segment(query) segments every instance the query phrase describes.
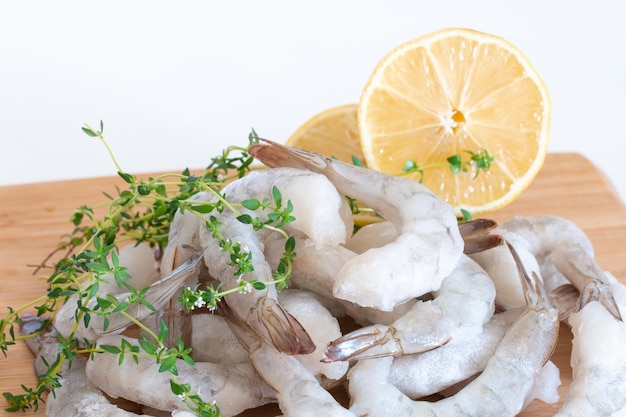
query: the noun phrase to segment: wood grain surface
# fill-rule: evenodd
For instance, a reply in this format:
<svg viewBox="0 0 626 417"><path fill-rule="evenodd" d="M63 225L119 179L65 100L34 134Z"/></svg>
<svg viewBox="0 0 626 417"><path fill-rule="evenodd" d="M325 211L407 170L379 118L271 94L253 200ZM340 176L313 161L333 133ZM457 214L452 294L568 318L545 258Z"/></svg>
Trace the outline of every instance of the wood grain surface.
<svg viewBox="0 0 626 417"><path fill-rule="evenodd" d="M46 282L33 275L32 265L39 262L55 247L60 235L71 231L69 216L74 209L82 204L91 205L104 201L103 192L114 193L114 185L122 185L121 180L116 177L109 177L0 187L0 308L4 316L8 306L16 308L45 293ZM502 221L515 215L555 214L570 219L584 229L595 246L597 261L603 267L626 283L626 209L602 173L580 154L549 154L541 171L529 188L513 203L488 217ZM36 382L32 367L32 356L23 343L19 342L9 350L8 358L0 357L0 392L20 393L20 384L34 386ZM571 378L569 362L571 339L569 330L562 325L559 343L552 359L559 366L563 383L559 390L562 402ZM546 404L535 401L520 415L526 417L550 416L559 408L559 404ZM276 405L245 412L245 416L276 416L280 413ZM0 397L0 416L15 415L4 411L7 404ZM45 415L42 409L36 415Z"/></svg>

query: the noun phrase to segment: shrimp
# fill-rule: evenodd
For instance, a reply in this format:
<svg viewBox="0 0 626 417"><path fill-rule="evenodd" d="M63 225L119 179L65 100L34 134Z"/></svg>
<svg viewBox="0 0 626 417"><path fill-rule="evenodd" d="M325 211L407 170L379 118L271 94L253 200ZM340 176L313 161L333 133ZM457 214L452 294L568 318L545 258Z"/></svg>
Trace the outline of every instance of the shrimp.
<svg viewBox="0 0 626 417"><path fill-rule="evenodd" d="M522 247L536 257L547 288L554 288L567 281L571 282L580 292L579 308L593 300L599 300L617 319L621 320L621 315L611 292L606 275L597 264L594 258L594 251L591 242L582 230L572 222L558 216L544 215L545 216L524 217L518 216L500 224L496 231L509 240L515 239L516 248Z"/></svg>
<svg viewBox="0 0 626 417"><path fill-rule="evenodd" d="M225 319L219 315L211 313L200 313L191 315L192 322L191 343L191 355L196 362L207 362L228 364L239 363L247 361L247 353L233 333Z"/></svg>
<svg viewBox="0 0 626 417"><path fill-rule="evenodd" d="M414 401L400 392L389 382L388 377L393 358L389 357L361 360L349 372L349 389L352 403L350 410L359 416L442 416L457 415L486 417L491 416L504 417L517 415L525 403L526 397L533 387L536 377L553 352L558 334L559 322L558 311L551 306L548 297L536 276L529 276L521 266L520 260L519 272L527 295L528 307L508 330L481 374L454 395L436 402Z"/></svg>
<svg viewBox="0 0 626 417"><path fill-rule="evenodd" d="M598 301L590 301L579 311L572 314L568 320L574 336L572 343L571 365L573 370L573 377L565 401L554 417L579 416L613 416L620 412L626 412L626 362L623 348L626 344L626 324L616 318ZM626 287L608 273L606 279L616 302L621 312L626 310Z"/></svg>
<svg viewBox="0 0 626 417"><path fill-rule="evenodd" d="M305 239L296 239L297 255L293 261L293 273L289 282L292 287L311 291L324 298L324 305L334 316L339 317L348 315L358 323L364 325L375 323L390 323L403 315L408 311L415 300L411 300L395 307L392 311L382 311L368 307L363 307L349 301L333 298L333 286L338 272L347 261L358 255L342 245L315 245L310 243ZM278 245L274 242L267 242L265 252L270 263L276 264L283 245Z"/></svg>
<svg viewBox="0 0 626 417"><path fill-rule="evenodd" d="M388 378L390 382L403 393L413 399L428 396L439 392L446 388L466 380L484 369L488 361L493 355L499 343L508 329L524 310L514 309L495 314L484 327L482 332L464 343L448 344L426 352L395 357L391 365Z"/></svg>
<svg viewBox="0 0 626 417"><path fill-rule="evenodd" d="M465 222L459 224L459 230L464 242L464 254L471 254L484 251L502 244L503 240L502 236L491 233L498 225L494 220L488 219L477 219ZM362 253L373 247L378 247L392 242L396 239L398 234L393 224L388 221L381 221L379 222L367 224L362 227L346 242L345 246L349 249L357 253Z"/></svg>
<svg viewBox="0 0 626 417"><path fill-rule="evenodd" d="M68 416L83 417L152 417L145 414L140 415L123 409L114 404L95 386L89 380L86 375L85 370L87 359L77 354L72 360L71 364L67 361L62 364L59 380L60 386L54 388L54 394L47 395L46 404L46 417L64 417ZM60 346L57 336L57 331L51 324L41 333L26 340L26 344L35 356L35 370L38 376L46 372L46 363L51 364L55 362ZM23 334L28 335L40 330L44 318L32 316L24 316L22 319L21 330ZM192 417L196 414L183 410L175 410L170 414L174 417Z"/></svg>
<svg viewBox="0 0 626 417"><path fill-rule="evenodd" d="M341 330L338 322L311 291L297 289L287 289L279 292L278 299L281 305L303 325L315 343L317 349L308 355L297 355L297 359L325 386L330 385L344 376L348 369L348 362L325 363L319 360L324 346L332 340L341 336Z"/></svg>
<svg viewBox="0 0 626 417"><path fill-rule="evenodd" d="M335 282L333 290L335 296L368 307L391 311L395 306L439 288L444 277L450 274L463 252L463 243L455 215L451 207L418 182L341 162L315 153L288 147L265 140L248 148L248 153L272 168L287 166L302 168L321 173L328 177L339 192L354 198L375 209L386 219L392 222L399 232L398 237L392 242L380 247L371 249L349 261L341 268Z"/></svg>
<svg viewBox="0 0 626 417"><path fill-rule="evenodd" d="M574 335L571 362L573 373L573 378L564 404L555 416L561 417L568 416L608 416L626 406L626 362L624 358L623 348L626 343L626 327L622 322L617 320L597 301L592 301L571 316L569 320Z"/></svg>
<svg viewBox="0 0 626 417"><path fill-rule="evenodd" d="M185 402L171 391L170 383L171 374L159 370L161 365L148 358L137 356L137 362L128 354L121 362L118 356L107 353L93 354L93 359L88 362L85 369L86 375L93 384L112 398L123 398L161 410L186 409ZM273 395L268 397L268 391L263 385L249 362L227 363L196 362L193 368L180 358L176 363L178 371L177 379L182 383L189 384L192 392L198 394L205 402L215 401L220 408L221 415L225 417L234 416L250 408L254 408L273 401ZM122 346L122 339L128 344L139 348L142 353L138 340L120 335L107 335L98 339L97 345Z"/></svg>
<svg viewBox="0 0 626 417"><path fill-rule="evenodd" d="M294 356L287 355L278 351L275 347L256 337L250 329L228 310L228 303L221 303L219 311L226 316L233 331L244 347L248 350L250 360L260 376L276 393L278 404L284 417L315 417L319 416L346 417L357 417L340 404L327 390L323 388L313 374Z"/></svg>
<svg viewBox="0 0 626 417"><path fill-rule="evenodd" d="M272 200L272 188L277 187L285 200L293 201L293 220L286 228L292 233L306 236L317 244L331 244L336 245L345 241L347 231L352 229L350 208L347 203L324 176L308 171L289 168L257 171L229 184L222 190L227 199L233 203L254 198L260 201ZM222 250L219 240L214 238L211 231L204 227L200 228L199 239L210 275L221 282L226 290L238 287L239 281L255 279L260 282L272 282L272 271L263 253L264 246L263 241L268 238L270 232L266 230L256 231L249 225L237 220L240 214L226 209L212 215L221 224L220 230L224 237L241 245L241 250L249 252L254 271L236 275L230 260L230 254ZM245 295L234 293L225 296L235 314L251 326L257 334L275 345L280 351L296 354L311 353L316 348L301 325L276 302L277 292L274 285L266 285L263 290L251 289L251 294ZM244 208L241 212L254 216L268 216L264 213L255 213ZM325 205L318 205L318 201L324 201Z"/></svg>
<svg viewBox="0 0 626 417"><path fill-rule="evenodd" d="M482 268L465 254L459 261L454 271L444 279L440 288L434 292L434 299L426 301L417 301L405 315L389 325L376 324L358 329L335 340L329 344L324 352L324 361L330 361L369 358L389 355L396 356L427 351L443 345L461 343L471 339L482 332L484 324L488 322L494 313L495 288L492 281Z"/></svg>

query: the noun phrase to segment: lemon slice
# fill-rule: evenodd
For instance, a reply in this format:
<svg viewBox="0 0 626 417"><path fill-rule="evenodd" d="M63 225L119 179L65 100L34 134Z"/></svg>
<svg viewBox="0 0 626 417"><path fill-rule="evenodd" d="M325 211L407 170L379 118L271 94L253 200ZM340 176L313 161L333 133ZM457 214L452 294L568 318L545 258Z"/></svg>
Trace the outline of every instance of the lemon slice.
<svg viewBox="0 0 626 417"><path fill-rule="evenodd" d="M424 168L422 182L453 207L458 214L464 209L475 215L493 211L513 201L531 182L541 167L547 152L550 118L550 102L548 92L542 80L527 58L511 43L501 38L469 29L456 28L441 30L400 45L385 56L377 65L362 93L358 107L358 120L361 145L368 167L392 174L400 174L408 160ZM455 174L445 162L451 155L460 155L464 161L471 157L466 151L477 152L486 150L495 158L488 172L476 171L476 165L471 165L467 171ZM409 177L419 180L420 174L414 171Z"/></svg>
<svg viewBox="0 0 626 417"><path fill-rule="evenodd" d="M357 120L357 104L348 104L329 108L317 114L300 126L286 141L286 145L311 151L335 158L348 163L353 163L353 156L363 162L363 156L360 143Z"/></svg>

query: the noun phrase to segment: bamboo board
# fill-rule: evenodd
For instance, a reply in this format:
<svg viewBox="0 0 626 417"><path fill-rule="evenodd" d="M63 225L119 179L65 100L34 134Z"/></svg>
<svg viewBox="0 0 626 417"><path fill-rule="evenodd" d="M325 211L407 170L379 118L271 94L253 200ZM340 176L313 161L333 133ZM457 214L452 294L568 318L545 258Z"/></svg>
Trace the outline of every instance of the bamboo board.
<svg viewBox="0 0 626 417"><path fill-rule="evenodd" d="M39 262L54 248L59 236L70 231L72 227L68 219L73 210L83 204L90 205L103 201L103 192L114 193L114 186L123 184L118 177L97 178L0 187L0 308L4 316L7 306L18 307L44 293L46 284L32 275L33 269L28 266ZM529 188L513 203L490 216L499 221L518 215L554 214L570 219L584 229L595 246L598 263L626 283L626 209L602 173L580 154L549 154L541 171ZM20 392L20 384L33 387L36 382L32 367L32 356L22 342L9 349L8 359L0 356L0 392L9 391L16 394ZM553 359L561 371L562 385L559 390L562 402L571 378L569 359L571 337L568 329L563 327ZM548 404L535 401L520 415L524 417L538 417L551 416L559 407L560 403ZM245 416L270 417L281 413L274 405L246 412ZM0 417L15 415L4 411L4 399L0 397ZM45 415L42 409L36 415Z"/></svg>

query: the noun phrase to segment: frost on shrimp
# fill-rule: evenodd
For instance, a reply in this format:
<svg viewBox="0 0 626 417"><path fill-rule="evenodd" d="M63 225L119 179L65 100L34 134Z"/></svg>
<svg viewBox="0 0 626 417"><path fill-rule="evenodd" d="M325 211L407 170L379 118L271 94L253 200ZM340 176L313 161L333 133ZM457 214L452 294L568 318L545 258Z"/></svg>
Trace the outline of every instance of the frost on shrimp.
<svg viewBox="0 0 626 417"><path fill-rule="evenodd" d="M398 237L392 242L381 247L371 249L347 262L338 273L334 288L334 296L368 307L374 307L388 312L397 305L439 288L444 277L450 273L463 252L463 243L453 209L425 187L415 181L348 164L310 152L284 146L268 141L263 141L249 148L249 153L272 168L288 166L302 168L321 173L328 177L339 191L378 211L386 219L392 222L399 232Z"/></svg>
<svg viewBox="0 0 626 417"><path fill-rule="evenodd" d="M285 227L291 233L305 236L317 244L330 244L337 245L345 241L347 231L352 228L349 206L325 177L308 171L288 168L277 170L267 170L254 172L226 186L222 191L225 197L232 203L252 199L272 201L272 190L274 186L281 192L283 200L292 202L294 220ZM240 214L227 209L211 214L220 225L220 232L230 242L241 245L241 250L249 253L254 271L238 274L230 259L230 254L222 250L220 242L207 227L200 228L199 241L204 251L205 261L210 275L223 283L226 290L238 287L241 280L254 280L267 283L273 280L272 271L264 255L264 242L272 232L266 229L257 231L237 219L241 213L267 220L266 213L242 208ZM276 302L277 292L274 284L267 284L263 290L253 289L250 294L243 295L234 293L225 296L233 312L263 338L276 346L279 350L290 353L309 353L315 348L303 327ZM320 206L319 201L326 202Z"/></svg>
<svg viewBox="0 0 626 417"><path fill-rule="evenodd" d="M414 401L404 395L389 383L387 377L393 358L388 357L360 360L349 373L349 386L352 404L350 410L360 416L411 416L434 415L447 416L452 415L505 417L517 415L524 405L528 394L533 387L537 376L552 353L558 336L559 322L558 311L550 306L547 296L536 277L529 277L526 272L519 269L527 292L528 307L508 330L482 373L475 379L454 395L436 402Z"/></svg>
<svg viewBox="0 0 626 417"><path fill-rule="evenodd" d="M367 358L391 355L395 356L399 355L422 352L447 344L461 343L474 337L482 332L483 326L493 316L495 291L492 281L482 268L469 257L463 256L452 273L444 279L440 288L433 293L434 299L416 302L406 314L388 326L376 324L356 330L335 340L327 346L324 355L327 361Z"/></svg>

